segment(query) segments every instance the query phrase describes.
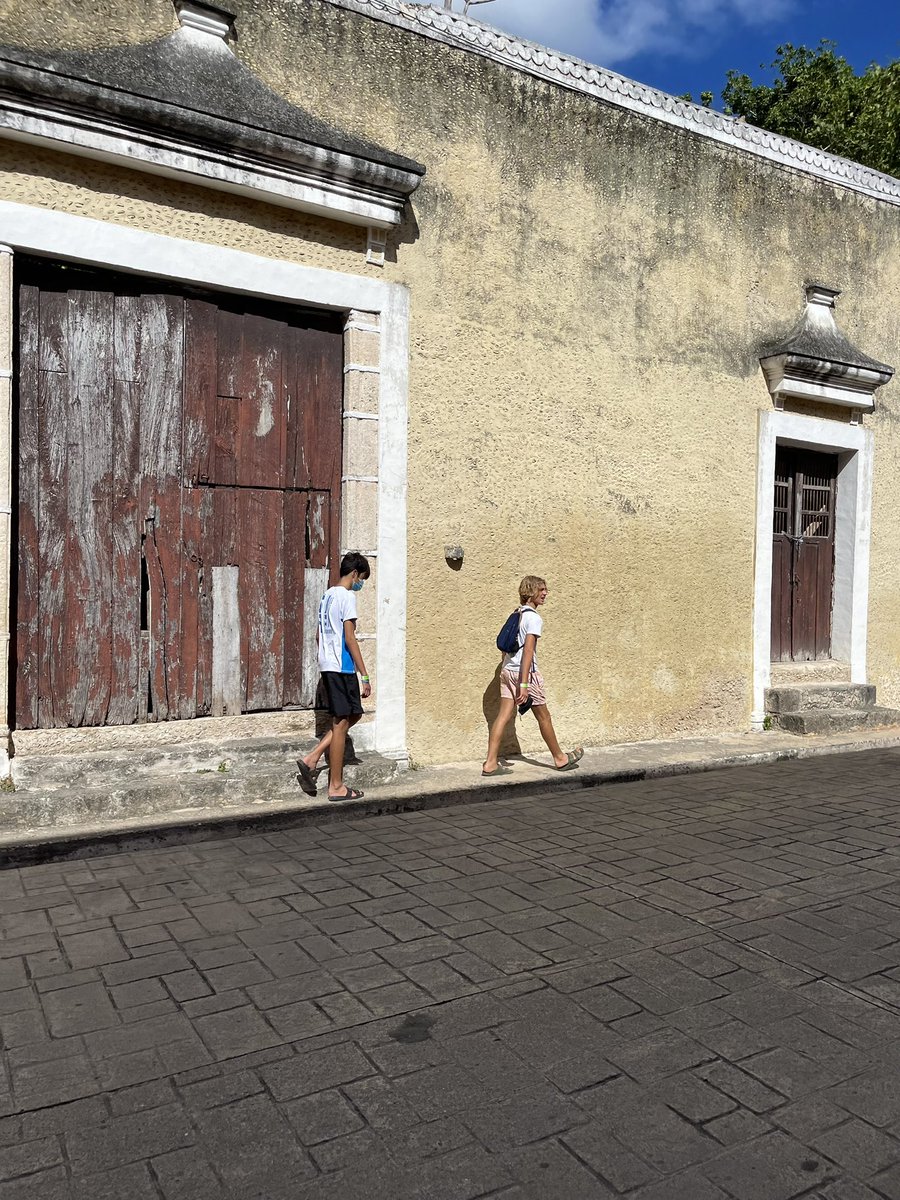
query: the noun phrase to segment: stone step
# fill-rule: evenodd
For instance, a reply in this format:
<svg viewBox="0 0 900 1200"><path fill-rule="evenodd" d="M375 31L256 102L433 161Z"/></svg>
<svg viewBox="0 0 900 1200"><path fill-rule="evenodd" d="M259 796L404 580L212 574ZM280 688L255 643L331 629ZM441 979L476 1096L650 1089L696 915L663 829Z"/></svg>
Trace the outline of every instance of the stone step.
<svg viewBox="0 0 900 1200"><path fill-rule="evenodd" d="M842 683L808 683L801 686L790 686L770 687L766 693L766 711L772 714L783 713L792 713L815 710L863 710L875 706L876 690L875 685Z"/></svg>
<svg viewBox="0 0 900 1200"><path fill-rule="evenodd" d="M773 662L771 666L771 687L794 687L814 683L851 683L851 667L849 663L836 660L815 660L804 662Z"/></svg>
<svg viewBox="0 0 900 1200"><path fill-rule="evenodd" d="M259 739L255 745L225 743L199 754L173 751L136 752L126 755L104 752L74 756L16 756L12 761L14 791L0 792L0 825L21 831L72 826L220 808L225 814L229 809L280 801L295 801L303 796L298 782L297 757L313 744L284 743L281 739ZM376 753L366 752L345 759L344 778L349 785L364 789L388 783L400 775L400 764ZM327 765L324 759L317 783L320 796L327 794Z"/></svg>
<svg viewBox="0 0 900 1200"><path fill-rule="evenodd" d="M818 708L772 713L772 722L775 727L799 735L819 735L846 732L857 730L900 727L900 711L884 707L874 706L867 708Z"/></svg>

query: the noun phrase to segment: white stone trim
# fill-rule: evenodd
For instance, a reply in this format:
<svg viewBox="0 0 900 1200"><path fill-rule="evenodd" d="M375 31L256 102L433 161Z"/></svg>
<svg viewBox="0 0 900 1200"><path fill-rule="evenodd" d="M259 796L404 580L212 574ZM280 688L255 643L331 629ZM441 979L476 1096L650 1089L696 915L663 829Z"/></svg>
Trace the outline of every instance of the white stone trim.
<svg viewBox="0 0 900 1200"><path fill-rule="evenodd" d="M220 40L226 40L232 32L233 21L224 14L206 5L195 3L191 0L177 0L176 12L180 25Z"/></svg>
<svg viewBox="0 0 900 1200"><path fill-rule="evenodd" d="M382 372L380 382L379 479L379 540L376 629L377 633L376 680L379 698L373 727L360 725L357 746L374 748L402 761L406 756L406 538L409 305L406 286L262 257L244 252L133 229L88 218L0 200L0 233L16 250L278 301L349 311L353 309L380 314Z"/></svg>
<svg viewBox="0 0 900 1200"><path fill-rule="evenodd" d="M8 710L10 630L15 616L11 610L12 586L12 518L13 470L13 359L15 302L13 276L14 254L12 247L4 245L0 247L0 738L0 777L5 778L9 776L9 715Z"/></svg>
<svg viewBox="0 0 900 1200"><path fill-rule="evenodd" d="M773 523L775 460L777 444L795 445L813 450L839 454L835 520L835 559L832 619L832 648L834 657L850 663L851 682L867 683L866 664L872 483L874 451L873 432L859 426L777 410L760 413L757 479L757 506L753 632L753 710L750 718L754 729L762 729L765 716L765 690L770 686L771 660L772 527Z"/></svg>
<svg viewBox="0 0 900 1200"><path fill-rule="evenodd" d="M514 36L464 15L422 3L405 3L400 0L328 0L336 7L350 10L495 61L546 80L564 88L590 95L613 105L686 130L719 143L892 204L900 204L900 180L788 138L781 137L713 111L679 99L614 72Z"/></svg>
<svg viewBox="0 0 900 1200"><path fill-rule="evenodd" d="M200 148L162 131L128 132L110 118L59 111L43 100L24 101L0 97L0 136L223 191L229 192L359 226L389 228L400 223L408 195L390 192L386 184L369 186L355 175L352 156L316 147L306 147L310 163L265 161L233 148Z"/></svg>

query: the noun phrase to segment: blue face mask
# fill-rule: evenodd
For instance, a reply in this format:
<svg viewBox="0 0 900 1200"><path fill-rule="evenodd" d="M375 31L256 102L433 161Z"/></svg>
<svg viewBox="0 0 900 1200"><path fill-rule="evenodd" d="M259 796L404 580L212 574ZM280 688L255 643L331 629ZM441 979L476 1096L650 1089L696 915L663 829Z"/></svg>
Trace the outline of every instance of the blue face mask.
<svg viewBox="0 0 900 1200"><path fill-rule="evenodd" d="M363 589L365 581L363 580L359 580L350 585L353 592L359 592Z"/></svg>

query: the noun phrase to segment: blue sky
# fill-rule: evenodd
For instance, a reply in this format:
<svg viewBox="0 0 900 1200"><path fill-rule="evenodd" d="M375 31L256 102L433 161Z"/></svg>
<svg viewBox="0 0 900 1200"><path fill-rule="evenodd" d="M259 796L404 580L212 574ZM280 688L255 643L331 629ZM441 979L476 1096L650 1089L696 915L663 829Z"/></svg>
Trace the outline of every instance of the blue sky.
<svg viewBox="0 0 900 1200"><path fill-rule="evenodd" d="M824 37L838 42L838 50L860 71L872 60L884 63L900 56L900 2L896 0L496 0L469 8L469 16L615 70L625 75L674 94L691 92L696 100L702 90L715 92L714 107L720 107L719 94L729 68L745 72L757 83L769 77L759 66L772 60L776 46L784 42L814 46ZM459 12L462 0L455 0L454 6Z"/></svg>

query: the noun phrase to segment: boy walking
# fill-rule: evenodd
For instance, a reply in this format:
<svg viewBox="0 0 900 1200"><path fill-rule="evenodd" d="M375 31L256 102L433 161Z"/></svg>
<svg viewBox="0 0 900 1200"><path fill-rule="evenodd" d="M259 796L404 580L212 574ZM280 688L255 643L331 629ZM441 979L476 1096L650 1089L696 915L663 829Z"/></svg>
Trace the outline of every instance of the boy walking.
<svg viewBox="0 0 900 1200"><path fill-rule="evenodd" d="M498 756L504 730L518 705L520 714L532 709L538 722L539 730L553 758L555 769L563 771L575 767L584 754L582 747L566 752L560 748L546 701L543 678L538 668L536 649L543 623L537 609L545 603L548 593L547 583L541 577L525 576L519 585L520 613L517 650L505 657L500 676L500 706L498 714L490 730L487 757L483 764L482 775L491 776L506 773L499 765Z"/></svg>
<svg viewBox="0 0 900 1200"><path fill-rule="evenodd" d="M363 712L361 700L370 696L371 686L355 631L357 616L356 594L361 591L370 574L369 562L361 553L350 552L340 561L340 583L328 589L319 606L317 635L318 661L326 704L332 718L332 726L311 752L298 762L300 787L309 795L316 795L315 770L322 755L328 750L329 772L328 799L333 801L361 799L364 793L343 783L343 768L346 740L349 729L358 722ZM357 671L362 683L361 694Z"/></svg>

